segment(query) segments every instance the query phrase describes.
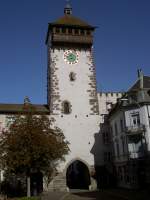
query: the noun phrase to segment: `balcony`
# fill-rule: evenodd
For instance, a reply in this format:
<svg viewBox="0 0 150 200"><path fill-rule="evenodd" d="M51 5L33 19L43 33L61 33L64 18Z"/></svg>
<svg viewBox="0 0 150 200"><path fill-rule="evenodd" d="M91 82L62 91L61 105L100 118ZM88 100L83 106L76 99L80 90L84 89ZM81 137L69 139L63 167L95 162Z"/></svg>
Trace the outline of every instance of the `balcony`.
<svg viewBox="0 0 150 200"><path fill-rule="evenodd" d="M140 151L132 151L125 154L120 155L116 156L113 157L114 162L127 162L125 161L136 159L134 160L145 158L146 153L145 153L144 149Z"/></svg>
<svg viewBox="0 0 150 200"><path fill-rule="evenodd" d="M136 152L132 151L134 152L129 152L129 157L130 159L134 159L143 158L145 155L144 149L143 151L138 151Z"/></svg>
<svg viewBox="0 0 150 200"><path fill-rule="evenodd" d="M127 133L125 134L131 135L132 133L132 135L136 134L140 134L144 132L145 130L145 125L141 124L137 125L131 126L126 127L125 132Z"/></svg>

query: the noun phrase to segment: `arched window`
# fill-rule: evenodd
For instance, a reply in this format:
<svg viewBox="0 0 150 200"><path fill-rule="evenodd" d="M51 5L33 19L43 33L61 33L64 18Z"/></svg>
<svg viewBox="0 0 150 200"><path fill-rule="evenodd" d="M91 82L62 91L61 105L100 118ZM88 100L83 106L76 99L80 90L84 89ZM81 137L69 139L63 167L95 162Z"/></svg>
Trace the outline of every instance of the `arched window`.
<svg viewBox="0 0 150 200"><path fill-rule="evenodd" d="M71 81L75 81L75 78L76 74L72 72L69 74L70 80Z"/></svg>
<svg viewBox="0 0 150 200"><path fill-rule="evenodd" d="M62 105L63 109L63 113L66 114L70 114L71 112L71 106L69 102L68 101L64 101Z"/></svg>

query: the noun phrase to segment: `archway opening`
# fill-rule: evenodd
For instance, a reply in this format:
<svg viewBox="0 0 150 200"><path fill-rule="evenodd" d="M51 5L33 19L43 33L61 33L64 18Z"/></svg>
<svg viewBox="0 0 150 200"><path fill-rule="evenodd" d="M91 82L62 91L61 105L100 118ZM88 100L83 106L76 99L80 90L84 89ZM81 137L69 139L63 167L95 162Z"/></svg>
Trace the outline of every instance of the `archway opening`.
<svg viewBox="0 0 150 200"><path fill-rule="evenodd" d="M69 165L68 169L67 170L66 176L67 186L71 189L89 189L89 185L91 184L90 179L90 175L88 167L82 162L78 160L75 161Z"/></svg>

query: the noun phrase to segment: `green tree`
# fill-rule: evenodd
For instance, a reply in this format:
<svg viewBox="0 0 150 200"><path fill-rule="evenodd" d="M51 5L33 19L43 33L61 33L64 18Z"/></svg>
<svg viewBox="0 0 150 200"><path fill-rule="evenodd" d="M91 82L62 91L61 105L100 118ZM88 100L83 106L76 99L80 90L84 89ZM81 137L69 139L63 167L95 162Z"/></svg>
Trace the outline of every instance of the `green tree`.
<svg viewBox="0 0 150 200"><path fill-rule="evenodd" d="M53 127L54 123L53 119L50 120L47 116L43 115L37 116L34 111L34 107L30 105L25 106L24 115L16 115L14 121L10 126L8 130L3 132L0 137L0 161L3 168L5 170L15 173L16 175L20 173L24 174L27 178L27 197L31 196L30 181L31 173L36 171L41 172L45 175L50 175L60 160L64 160L65 155L67 154L69 150L68 145L68 141L66 141L64 136L61 130L57 127Z"/></svg>

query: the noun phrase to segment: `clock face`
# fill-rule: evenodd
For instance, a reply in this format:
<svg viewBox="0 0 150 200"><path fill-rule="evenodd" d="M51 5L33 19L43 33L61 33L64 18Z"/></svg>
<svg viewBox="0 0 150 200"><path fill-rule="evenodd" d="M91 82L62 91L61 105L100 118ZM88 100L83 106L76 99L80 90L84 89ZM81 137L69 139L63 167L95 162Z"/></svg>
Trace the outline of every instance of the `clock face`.
<svg viewBox="0 0 150 200"><path fill-rule="evenodd" d="M69 64L76 64L78 61L79 56L78 55L76 51L72 50L68 50L64 52L64 58L65 62L67 62Z"/></svg>

